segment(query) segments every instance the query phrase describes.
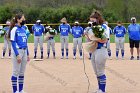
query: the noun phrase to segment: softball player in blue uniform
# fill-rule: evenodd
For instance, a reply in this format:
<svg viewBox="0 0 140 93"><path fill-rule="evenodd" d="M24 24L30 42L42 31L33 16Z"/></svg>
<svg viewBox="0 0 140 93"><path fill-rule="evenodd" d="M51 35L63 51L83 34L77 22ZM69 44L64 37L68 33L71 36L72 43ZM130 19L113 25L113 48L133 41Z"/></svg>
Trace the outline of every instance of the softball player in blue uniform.
<svg viewBox="0 0 140 93"><path fill-rule="evenodd" d="M27 43L27 39L26 30L23 28L22 27L23 24L25 19L24 17L25 16L21 14L17 14L14 19L11 28L12 30L8 33L10 33L10 38L12 46L12 55L13 69L13 73L11 78L13 90L13 93L26 93L23 90L24 79L24 75L27 62L29 60L29 56ZM13 26L15 27L12 28L12 26Z"/></svg>
<svg viewBox="0 0 140 93"><path fill-rule="evenodd" d="M44 26L41 24L41 20L37 20L35 25L32 26L32 30L34 33L34 58L35 60L37 56L37 52L38 44L39 42L41 54L41 59L43 59L43 34L45 30Z"/></svg>
<svg viewBox="0 0 140 93"><path fill-rule="evenodd" d="M71 27L70 26L67 22L66 18L62 18L64 19L61 19L62 25L61 23L59 27L60 37L61 47L62 55L61 59L65 58L64 57L64 47L66 50L66 59L68 59L68 49L69 51L68 47L69 39L69 35Z"/></svg>
<svg viewBox="0 0 140 93"><path fill-rule="evenodd" d="M2 29L7 32L5 33L4 38L4 45L3 49L2 58L6 57L5 56L6 50L8 45L9 53L9 58L11 58L11 43L8 39L7 37L9 32L10 26L11 25L10 21L7 21L6 24L7 26Z"/></svg>
<svg viewBox="0 0 140 93"><path fill-rule="evenodd" d="M116 59L118 59L119 51L121 48L122 59L124 59L124 47L125 39L126 29L123 25L122 27L122 23L119 21L118 20L117 25L114 29L114 31L113 31L115 36L116 50Z"/></svg>
<svg viewBox="0 0 140 93"><path fill-rule="evenodd" d="M74 55L73 59L76 59L76 55L77 47L78 46L79 51L80 55L80 59L84 58L82 56L82 37L84 33L83 29L80 25L79 27L79 22L77 21L76 20L75 25L76 26L72 27L73 43L73 57Z"/></svg>
<svg viewBox="0 0 140 93"><path fill-rule="evenodd" d="M137 50L137 60L139 60L140 59L139 56L139 50L140 36L140 25L138 24L136 24L136 19L137 18L133 17L131 18L132 24L129 25L128 28L129 39L130 47L131 56L130 60L133 60L134 58L133 54L134 48L134 46Z"/></svg>
<svg viewBox="0 0 140 93"><path fill-rule="evenodd" d="M92 54L91 63L92 61L93 68L97 77L99 89L97 92L94 93L105 93L106 82L105 67L106 60L108 56L107 50L106 47L107 39L98 39L97 42L98 42L98 46L97 48ZM92 23L98 25L102 25L103 29L105 27L106 30L107 26L106 28L105 25L103 25L104 20L103 20L101 15L97 12L93 13L95 14L91 14L90 19L90 21L94 22ZM94 34L91 30L90 35L93 34Z"/></svg>
<svg viewBox="0 0 140 93"><path fill-rule="evenodd" d="M90 40L88 36L89 33L88 33L91 29L92 31L92 22L89 21L88 24L88 28L87 26L84 30L84 34L86 38L86 42L90 42ZM89 59L91 59L91 57L92 53L89 53Z"/></svg>

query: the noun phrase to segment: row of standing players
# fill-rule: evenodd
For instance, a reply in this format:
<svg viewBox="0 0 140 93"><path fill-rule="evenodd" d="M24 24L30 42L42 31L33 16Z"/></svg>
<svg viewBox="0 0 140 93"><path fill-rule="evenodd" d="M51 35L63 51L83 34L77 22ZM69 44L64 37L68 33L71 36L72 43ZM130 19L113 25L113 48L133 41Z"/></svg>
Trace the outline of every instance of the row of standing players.
<svg viewBox="0 0 140 93"><path fill-rule="evenodd" d="M87 27L83 30L84 29L80 26L78 21L75 21L75 26L71 28L71 27L67 22L66 18L62 18L61 20L62 24L60 24L59 29L60 33L61 49L62 55L61 59L65 58L64 57L64 49L66 52L66 59L68 59L69 47L68 48L69 38L69 34L70 32L73 36L73 59L76 59L76 55L77 47L78 46L79 53L80 55L81 60L82 58L82 36L87 36L84 34L88 34L88 31L92 29L92 22L88 22L88 27ZM115 34L116 52L116 59L118 59L119 51L120 49L121 51L122 59L124 59L124 51L125 35L127 31L125 27L124 27L120 21L119 22L118 20L117 25L113 30L109 27L108 28L108 34L110 35L114 33ZM43 36L42 38L43 33L46 33L52 28L46 24L46 28L41 24L41 20L37 20L35 25L32 26L32 31L34 34L34 59L38 58L37 57L37 52L38 44L39 42L41 53L41 59L43 59ZM133 60L134 59L133 52L133 48L136 47L137 49L137 58L139 61L139 35L138 37L137 31L139 31L140 31L140 28L138 24L136 24L136 18L134 17L131 18L132 23L128 27L128 31L130 44L131 58L129 59ZM10 23L8 20L6 23L7 26L3 28L5 29L3 30L7 31L6 35L4 37L4 45L3 49L2 58L6 57L5 56L6 50L8 45L9 53L9 58L11 58L11 44L9 40L8 40L6 36L9 30ZM56 35L51 35L47 41L47 58L51 57L50 56L50 48L52 48L53 56L55 59L55 43L54 36ZM108 37L107 47L109 59L113 59L111 57L110 40L110 37ZM27 26L24 25L24 27L26 30L28 36L26 37L29 37L30 33ZM91 59L91 57L92 53L89 53L89 59ZM86 42L90 42L90 40L86 39ZM108 25L108 23L106 22L104 23ZM135 33L133 32L135 31ZM56 32L57 34L57 31Z"/></svg>
<svg viewBox="0 0 140 93"><path fill-rule="evenodd" d="M23 91L24 79L24 75L26 67L27 61L29 61L29 55L27 42L27 38L29 34L29 30L28 32L27 29L25 33L26 26L23 25L25 21L24 15L22 14L23 15L17 14L19 15L16 15L13 21L12 26L13 26L11 30L9 30L10 35L9 37L11 42L12 48L12 55L13 71L11 79L12 83L13 93L26 93ZM92 54L91 60L92 66L96 75L96 76L98 83L98 88L99 88L96 93L106 93L106 79L105 70L105 66L107 55L107 51L105 47L104 46L107 42L109 39L109 35L107 36L108 40L106 39L100 39L100 38L96 41L98 44L97 48ZM137 42L139 41L140 37L140 26L134 22L136 22L136 18L132 18L132 24L129 25L128 30L130 41L130 48L134 48L135 45L136 49L138 47L139 43ZM101 25L106 31L107 33L108 26L104 23L102 22L104 22L101 14L97 12L96 12L92 14L91 13L90 20L91 21L97 25ZM77 35L73 35L75 41L77 45L81 40L78 33L81 33L81 31L82 27L81 26L80 27L78 22L75 22L75 26L73 27L72 28L71 33ZM36 24L32 27L34 31L34 29L37 29L37 31L43 30L42 32L43 34L44 28L40 23L42 21L38 20ZM66 23L64 23L60 25L60 32L63 26L64 34L67 29L66 27L71 27ZM42 33L39 37L40 32L36 33L36 35L35 32L34 33L36 42L40 42L40 37L42 37ZM118 22L118 26L116 28L116 32L124 31L124 30L123 26L120 27L119 24L121 22ZM87 33L93 35L94 34L91 30ZM61 37L61 40L66 40L64 35L64 37ZM118 38L120 38L123 36L119 36L120 34L119 32L118 34ZM62 52L62 56L63 58L64 53L63 49ZM40 52L43 52L43 47L41 49L42 51ZM85 33L83 32L83 31L82 29L82 33ZM42 55L43 57L43 53L41 53ZM121 29L120 28L123 28L123 30ZM130 40L132 39L134 39L134 40ZM62 19L61 21L63 22ZM115 33L115 28L114 31ZM35 52L37 53L36 50ZM91 23L90 25L92 25ZM109 34L109 30L108 32ZM35 45L37 45L36 43ZM117 35L116 36L117 38ZM135 36L135 39L134 38ZM138 43L138 45L137 44Z"/></svg>

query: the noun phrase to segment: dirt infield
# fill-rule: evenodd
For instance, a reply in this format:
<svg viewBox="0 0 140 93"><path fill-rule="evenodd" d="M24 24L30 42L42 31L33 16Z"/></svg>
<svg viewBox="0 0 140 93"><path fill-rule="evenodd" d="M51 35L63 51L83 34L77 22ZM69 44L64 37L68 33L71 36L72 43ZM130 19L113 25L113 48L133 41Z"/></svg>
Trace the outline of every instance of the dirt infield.
<svg viewBox="0 0 140 93"><path fill-rule="evenodd" d="M25 76L25 91L28 93L87 93L88 82L86 77L84 73L84 70L82 60L79 59L79 54L77 55L77 59L75 60L71 59L73 58L72 53L72 45L71 43L69 47L70 49L69 55L69 59L60 59L61 56L60 51L60 43L56 43L56 59L53 59L52 54L50 59L46 59L46 44L44 44L44 61L36 61L36 62L31 59L31 62L28 63ZM115 44L111 44L111 45L113 60L107 60L106 68L107 80L107 93L140 93L140 61L136 60L130 61L129 58L130 58L129 45L125 43L125 60L120 60L122 59L116 60L115 57ZM0 93L12 93L10 77L11 77L12 68L12 64L10 59L6 58L7 59L0 59ZM90 87L90 91L95 91L97 88L97 81L92 68L90 60L88 60L88 54L89 53L85 52L85 58L86 70L87 74L89 77L91 85ZM33 44L29 44L29 49L31 58L33 58ZM2 49L3 44L0 44L0 49ZM40 57L40 52L38 52L38 57ZM0 50L1 54L2 50ZM136 51L135 49L135 53L136 55Z"/></svg>

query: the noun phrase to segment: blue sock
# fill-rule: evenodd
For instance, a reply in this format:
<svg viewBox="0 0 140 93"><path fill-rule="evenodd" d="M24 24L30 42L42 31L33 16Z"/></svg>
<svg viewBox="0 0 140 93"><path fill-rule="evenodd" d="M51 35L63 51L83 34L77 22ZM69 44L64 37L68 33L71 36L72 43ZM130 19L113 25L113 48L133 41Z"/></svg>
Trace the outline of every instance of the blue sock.
<svg viewBox="0 0 140 93"><path fill-rule="evenodd" d="M111 50L108 51L108 55L110 58L111 54Z"/></svg>
<svg viewBox="0 0 140 93"><path fill-rule="evenodd" d="M92 54L93 53L89 53L89 57L91 58Z"/></svg>
<svg viewBox="0 0 140 93"><path fill-rule="evenodd" d="M55 52L53 52L53 56L55 57Z"/></svg>
<svg viewBox="0 0 140 93"><path fill-rule="evenodd" d="M97 77L98 82L98 86L100 90L100 84L99 79L100 81L99 77Z"/></svg>
<svg viewBox="0 0 140 93"><path fill-rule="evenodd" d="M105 92L106 82L106 76L104 75L100 76L96 79L98 79L99 89L103 91L104 92Z"/></svg>
<svg viewBox="0 0 140 93"><path fill-rule="evenodd" d="M49 49L47 53L48 57L50 56L50 51Z"/></svg>
<svg viewBox="0 0 140 93"><path fill-rule="evenodd" d="M43 56L43 51L41 49L41 56Z"/></svg>
<svg viewBox="0 0 140 93"><path fill-rule="evenodd" d="M3 51L3 58L5 55L5 51Z"/></svg>
<svg viewBox="0 0 140 93"><path fill-rule="evenodd" d="M18 80L19 86L19 92L23 90L24 77L25 76L19 76Z"/></svg>
<svg viewBox="0 0 140 93"><path fill-rule="evenodd" d="M9 56L11 56L11 49L9 52Z"/></svg>
<svg viewBox="0 0 140 93"><path fill-rule="evenodd" d="M48 53L48 58L50 54L48 51L47 55Z"/></svg>
<svg viewBox="0 0 140 93"><path fill-rule="evenodd" d="M73 49L73 55L76 56L76 49Z"/></svg>
<svg viewBox="0 0 140 93"><path fill-rule="evenodd" d="M80 56L82 56L82 50L80 50Z"/></svg>
<svg viewBox="0 0 140 93"><path fill-rule="evenodd" d="M34 51L35 56L34 54L35 58L36 57L37 51Z"/></svg>
<svg viewBox="0 0 140 93"><path fill-rule="evenodd" d="M61 49L62 53L62 56L64 56L64 49Z"/></svg>
<svg viewBox="0 0 140 93"><path fill-rule="evenodd" d="M121 50L122 57L124 57L124 50Z"/></svg>
<svg viewBox="0 0 140 93"><path fill-rule="evenodd" d="M116 57L118 57L119 53L119 51L116 51Z"/></svg>
<svg viewBox="0 0 140 93"><path fill-rule="evenodd" d="M17 77L12 76L11 79L12 83L13 93L15 93L17 90Z"/></svg>
<svg viewBox="0 0 140 93"><path fill-rule="evenodd" d="M68 49L66 49L66 56L68 56Z"/></svg>

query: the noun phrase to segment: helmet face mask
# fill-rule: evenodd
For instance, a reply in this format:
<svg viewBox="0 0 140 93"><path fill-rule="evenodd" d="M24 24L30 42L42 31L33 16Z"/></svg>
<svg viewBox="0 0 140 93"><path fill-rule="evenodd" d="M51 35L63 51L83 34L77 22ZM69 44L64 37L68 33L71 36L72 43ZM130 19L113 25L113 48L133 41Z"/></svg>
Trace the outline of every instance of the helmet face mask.
<svg viewBox="0 0 140 93"><path fill-rule="evenodd" d="M134 19L130 20L133 22L131 23L136 23L136 20Z"/></svg>
<svg viewBox="0 0 140 93"><path fill-rule="evenodd" d="M131 21L133 24L136 23L136 19L137 18L133 17L132 16Z"/></svg>

